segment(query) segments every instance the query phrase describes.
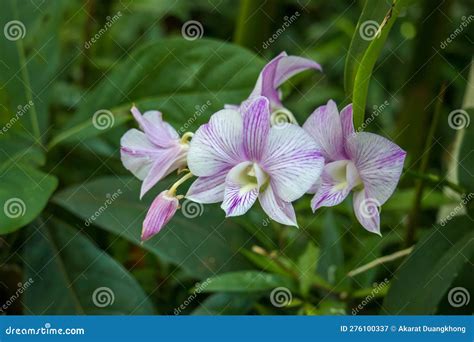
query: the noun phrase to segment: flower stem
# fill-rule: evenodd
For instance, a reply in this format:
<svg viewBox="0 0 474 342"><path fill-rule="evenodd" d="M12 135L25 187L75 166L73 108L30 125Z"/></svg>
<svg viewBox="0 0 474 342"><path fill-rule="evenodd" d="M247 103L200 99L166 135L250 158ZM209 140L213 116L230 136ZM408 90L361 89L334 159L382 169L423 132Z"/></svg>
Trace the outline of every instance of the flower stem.
<svg viewBox="0 0 474 342"><path fill-rule="evenodd" d="M194 176L190 171L189 173L184 176L176 182L173 185L168 191L168 193L170 196L174 196L176 195L176 191L179 186Z"/></svg>

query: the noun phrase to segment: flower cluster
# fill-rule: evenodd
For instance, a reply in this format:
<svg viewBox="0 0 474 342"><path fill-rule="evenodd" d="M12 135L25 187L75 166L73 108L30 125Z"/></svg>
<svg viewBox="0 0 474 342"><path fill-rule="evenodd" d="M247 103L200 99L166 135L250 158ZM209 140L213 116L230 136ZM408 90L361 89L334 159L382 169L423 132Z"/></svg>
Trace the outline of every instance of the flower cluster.
<svg viewBox="0 0 474 342"><path fill-rule="evenodd" d="M185 197L201 204L220 203L227 217L245 214L257 201L270 218L284 225L298 226L292 203L307 193L314 194L311 204L313 211L321 207L334 206L341 203L352 191L354 212L361 225L369 231L380 234L379 208L393 193L400 177L406 153L389 140L375 134L354 131L351 104L339 112L335 102L331 100L325 105L318 108L310 115L302 127L298 125L293 115L282 103L279 87L293 75L308 69L322 70L318 63L304 58L281 53L264 67L250 96L239 105L228 105L211 116L209 122L201 126L194 134L189 132L180 137L174 128L163 120L161 112L149 111L142 115L136 107L132 107L132 113L141 130L131 129L121 138L121 157L124 166L142 181L141 196L167 175L176 170L186 174L169 189L160 193L153 202L143 223L142 240L147 240L159 232L179 209L179 201ZM177 195L177 188L191 177L197 177L191 185L186 195Z"/></svg>

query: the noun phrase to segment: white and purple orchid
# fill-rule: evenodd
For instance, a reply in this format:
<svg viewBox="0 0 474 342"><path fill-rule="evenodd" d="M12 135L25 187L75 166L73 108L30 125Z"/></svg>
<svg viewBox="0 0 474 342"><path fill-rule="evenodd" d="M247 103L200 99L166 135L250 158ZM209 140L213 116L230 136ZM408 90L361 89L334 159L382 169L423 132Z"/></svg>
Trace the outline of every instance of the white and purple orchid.
<svg viewBox="0 0 474 342"><path fill-rule="evenodd" d="M364 132L355 133L353 123L352 104L342 109L340 115L334 101L330 100L327 104L316 109L307 120L303 127L313 138L322 152L326 163L321 177L311 190L315 194L311 203L313 210L324 207L337 205L343 201L352 190L354 192L353 203L354 212L358 220L364 228L371 232L380 234L380 224L379 207L385 203L395 190L402 171L406 152L392 142L378 135Z"/></svg>
<svg viewBox="0 0 474 342"><path fill-rule="evenodd" d="M240 107L240 112L233 109L224 109L214 114L208 123L200 127L193 137L188 154L188 167L193 174L199 177L191 186L186 197L198 203L213 203L222 202L221 206L228 216L236 216L245 214L258 198L263 209L270 218L283 224L297 226L295 213L291 203L305 194L318 178L322 170L324 161L315 143L303 129L295 125L289 125L282 128L270 127L269 99L259 96Z"/></svg>
<svg viewBox="0 0 474 342"><path fill-rule="evenodd" d="M249 101L258 96L265 96L269 101L270 107L271 121L272 125L287 122L296 123L296 120L291 112L285 108L281 101L281 93L279 89L281 85L295 75L306 70L312 69L322 71L322 67L314 61L309 59L297 56L288 56L286 52L282 52L266 64L259 75L255 86L248 98ZM229 109L238 109L239 106L231 105L225 105Z"/></svg>
<svg viewBox="0 0 474 342"><path fill-rule="evenodd" d="M175 170L186 166L186 157L189 144L186 136L180 137L174 128L162 119L162 114L158 111L146 111L143 116L134 105L131 110L134 117L142 131L136 129L132 129L126 132L121 140L121 159L123 164L134 176L143 181L141 191L140 198L159 181Z"/></svg>
<svg viewBox="0 0 474 342"><path fill-rule="evenodd" d="M142 240L147 240L159 232L170 220L179 208L179 200L185 197L201 204L220 203L227 217L243 215L258 201L268 216L281 224L297 226L297 220L292 203L306 193L314 193L311 204L313 211L321 207L338 205L353 191L353 205L356 217L363 227L371 232L380 234L380 224L379 207L387 201L394 191L400 177L406 153L395 144L380 136L370 133L356 133L354 129L351 104L339 113L334 101L330 100L327 104L316 109L302 127L298 126L291 112L283 106L279 89L281 84L297 73L309 69L322 70L318 63L307 59L281 53L264 67L250 96L238 106L230 105L212 115L208 123L201 126L195 134L187 132L181 138L173 127L164 121L159 111L148 111L142 116L136 107L132 107L132 114L142 130L131 129L121 138L121 154L123 165L142 181L140 198L160 180L175 170L187 172L171 188L160 193L153 202L146 216L142 231ZM198 177L190 186L185 196L176 194L178 187L191 178ZM281 126L274 118L281 114L287 119L286 124Z"/></svg>

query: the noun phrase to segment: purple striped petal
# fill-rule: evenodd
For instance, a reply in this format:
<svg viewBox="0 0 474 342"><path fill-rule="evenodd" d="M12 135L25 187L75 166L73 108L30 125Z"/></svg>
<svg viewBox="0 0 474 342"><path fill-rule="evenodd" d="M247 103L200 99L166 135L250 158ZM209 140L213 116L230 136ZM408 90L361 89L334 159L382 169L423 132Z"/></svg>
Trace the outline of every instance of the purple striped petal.
<svg viewBox="0 0 474 342"><path fill-rule="evenodd" d="M298 227L295 212L293 207L291 203L282 200L276 196L270 184L258 197L262 208L269 217L270 218L275 221L285 225L295 226Z"/></svg>
<svg viewBox="0 0 474 342"><path fill-rule="evenodd" d="M341 122L335 101L329 100L327 104L319 107L312 113L303 126L303 127L316 142L317 146L321 150L326 161L327 162L344 159L347 159L344 150L343 135Z"/></svg>
<svg viewBox="0 0 474 342"><path fill-rule="evenodd" d="M165 190L158 195L152 203L144 221L141 236L141 240L144 241L149 239L156 234L167 224L177 211L179 204L179 202L176 197L170 196L168 194L168 190Z"/></svg>
<svg viewBox="0 0 474 342"><path fill-rule="evenodd" d="M208 124L202 125L194 135L191 141L188 156L188 167L193 174L200 177L205 176L211 176L219 172L224 169L234 166L244 160L245 155L243 151L242 140L243 121L239 112L232 110L225 109L213 114Z"/></svg>
<svg viewBox="0 0 474 342"><path fill-rule="evenodd" d="M268 134L270 130L270 122L269 101L264 97L259 96L250 102L242 107L243 125L243 146L248 160L255 161L259 161L264 150L268 139Z"/></svg>
<svg viewBox="0 0 474 342"><path fill-rule="evenodd" d="M380 205L384 204L394 191L401 175L406 154L399 146L381 136L370 133L363 132L352 136L347 140L346 149L351 159L355 164L361 179L367 192L380 203Z"/></svg>
<svg viewBox="0 0 474 342"><path fill-rule="evenodd" d="M180 167L185 166L185 159L186 161L185 152L181 147L173 147L175 148L164 149L160 154L155 156L154 163L145 179L142 184L141 188L140 199L159 181L172 172Z"/></svg>
<svg viewBox="0 0 474 342"><path fill-rule="evenodd" d="M266 64L259 76L256 84L249 98L261 95L268 98L272 107L282 107L278 90L278 87L291 77L305 70L314 69L322 71L321 65L311 60L295 56L289 56L284 52L283 52Z"/></svg>
<svg viewBox="0 0 474 342"><path fill-rule="evenodd" d="M291 202L297 199L307 192L310 188L318 179L323 169L324 160L314 141L301 127L294 125L286 125L284 126L271 128L268 139L268 144L262 159L261 165L265 171L269 174L273 189L278 197L287 202Z"/></svg>
<svg viewBox="0 0 474 342"><path fill-rule="evenodd" d="M368 196L366 191L362 190L354 193L353 202L354 211L357 218L360 223L364 228L370 232L380 235L380 219L379 208L380 204L375 198Z"/></svg>
<svg viewBox="0 0 474 342"><path fill-rule="evenodd" d="M344 108L342 109L340 113L340 117L342 128L342 133L344 141L345 141L351 136L355 133L353 122L353 108L351 103Z"/></svg>
<svg viewBox="0 0 474 342"><path fill-rule="evenodd" d="M215 175L206 177L200 177L194 181L187 192L186 197L187 198L195 202L207 204L222 202L224 198L225 182L226 177L229 170L227 169Z"/></svg>
<svg viewBox="0 0 474 342"><path fill-rule="evenodd" d="M350 161L346 160L342 160L329 163L325 166L322 174L316 185L315 194L311 202L311 206L314 211L321 207L328 207L337 205L344 201L354 186L360 182L355 165Z"/></svg>
<svg viewBox="0 0 474 342"><path fill-rule="evenodd" d="M140 127L145 133L150 141L157 146L164 148L176 145L179 138L179 136L172 126L162 120L162 113L158 111L148 111L142 116L139 110L133 105L131 111L135 119L138 123Z"/></svg>
<svg viewBox="0 0 474 342"><path fill-rule="evenodd" d="M226 178L226 182L224 196L224 200L221 207L226 213L226 217L237 216L245 214L255 202L258 196L262 180L263 172L257 165L250 162L244 162L237 165L230 170ZM248 176L253 172L255 173L255 177Z"/></svg>
<svg viewBox="0 0 474 342"><path fill-rule="evenodd" d="M144 133L136 129L131 129L124 134L121 139L121 161L125 168L131 172L136 177L141 180L144 180L148 174L153 164L154 156L161 153L149 140Z"/></svg>

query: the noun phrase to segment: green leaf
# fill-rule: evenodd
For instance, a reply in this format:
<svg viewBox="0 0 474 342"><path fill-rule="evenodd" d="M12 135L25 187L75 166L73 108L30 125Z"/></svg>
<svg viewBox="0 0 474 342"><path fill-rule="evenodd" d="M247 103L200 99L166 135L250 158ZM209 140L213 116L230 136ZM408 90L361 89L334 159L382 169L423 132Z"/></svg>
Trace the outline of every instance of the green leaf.
<svg viewBox="0 0 474 342"><path fill-rule="evenodd" d="M457 168L459 175L459 181L460 185L468 189L468 192L474 192L474 123L474 108L470 108L462 112L460 111L458 115L460 119L462 116L467 115L465 118L466 122L472 121L465 129L460 147L459 154L460 158L459 159Z"/></svg>
<svg viewBox="0 0 474 342"><path fill-rule="evenodd" d="M63 18L63 12L65 1L31 1L9 0L2 2L2 14L0 18L0 25L5 33L0 40L0 49L2 53L2 63L0 63L0 91L5 91L1 94L5 99L0 107L0 126L10 125L12 130L22 132L41 141L48 124L48 113L51 85L57 75L59 63L59 26Z"/></svg>
<svg viewBox="0 0 474 342"><path fill-rule="evenodd" d="M427 315L436 313L438 303L442 300L450 286L464 266L468 265L473 262L474 254L474 232L472 228L472 221L467 216L452 219L446 226L436 226L426 233L425 237L419 242L408 258L396 272L388 293L383 304L384 308L383 312L389 314L406 315L423 314Z"/></svg>
<svg viewBox="0 0 474 342"><path fill-rule="evenodd" d="M142 244L140 240L140 233L145 215L154 198L152 194L148 194L143 201L139 200L140 182L132 177L105 177L93 181L68 188L54 196L53 201L83 219L85 227L87 221L128 240L133 243L146 249L167 261L180 266L190 275L200 278L204 278L219 272L225 272L247 268L250 264L237 252L240 248L245 247L246 243L251 244L252 240L243 228L237 226L229 219L224 219L224 212L216 206L203 206L196 204L196 218L186 218L180 210L170 222L157 236ZM167 182L162 182L160 186L165 187Z"/></svg>
<svg viewBox="0 0 474 342"><path fill-rule="evenodd" d="M244 315L249 312L259 297L257 294L247 295L240 293L215 293L210 296L197 308L192 313L192 315Z"/></svg>
<svg viewBox="0 0 474 342"><path fill-rule="evenodd" d="M119 264L106 253L98 248L78 231L67 225L53 219L46 222L42 222L31 230L31 235L24 249L24 258L26 266L25 284L28 280L32 284L25 293L24 303L27 314L42 315L101 314L105 315L118 314L153 314L153 308L146 295L133 277Z"/></svg>
<svg viewBox="0 0 474 342"><path fill-rule="evenodd" d="M212 277L208 279L209 284L203 290L203 292L244 292L242 293L252 292L269 291L279 287L285 287L293 291L295 290L295 283L291 278L273 274L257 271L241 271L239 272L232 272Z"/></svg>
<svg viewBox="0 0 474 342"><path fill-rule="evenodd" d="M268 255L263 255L255 253L255 252L242 249L240 252L248 259L263 270L263 271L267 271L285 276L289 276L289 272Z"/></svg>
<svg viewBox="0 0 474 342"><path fill-rule="evenodd" d="M26 225L34 220L42 211L46 205L50 197L57 186L57 179L53 176L41 172L30 166L23 164L10 164L0 170L0 176L2 183L0 190L0 234L4 234L12 232Z"/></svg>
<svg viewBox="0 0 474 342"><path fill-rule="evenodd" d="M367 96L370 81L374 67L390 31L398 16L402 9L415 0L400 0L392 3L392 1L366 0L364 8L360 17L350 45L346 60L345 71L345 87L347 95L352 99L354 115L354 125L356 129L362 127L364 119Z"/></svg>
<svg viewBox="0 0 474 342"><path fill-rule="evenodd" d="M320 252L319 248L314 245L311 241L309 241L304 252L299 258L297 263L297 267L299 275L300 286L300 290L303 296L307 296L309 293L311 287L318 263L319 256Z"/></svg>
<svg viewBox="0 0 474 342"><path fill-rule="evenodd" d="M251 92L263 63L261 59L250 52L235 45L207 39L188 41L181 38L171 38L144 46L136 51L116 68L89 94L85 98L78 112L73 118L67 128L53 139L50 146L67 141L75 141L96 135L115 127L131 118L129 111L133 101L141 111L154 109L163 112L165 119L173 124L180 133L194 129L208 120L210 114L222 108L224 104L237 104L243 101ZM92 117L99 110L111 110L114 120L107 114L102 115L102 119L114 121L113 125L104 125L104 130L94 128Z"/></svg>

